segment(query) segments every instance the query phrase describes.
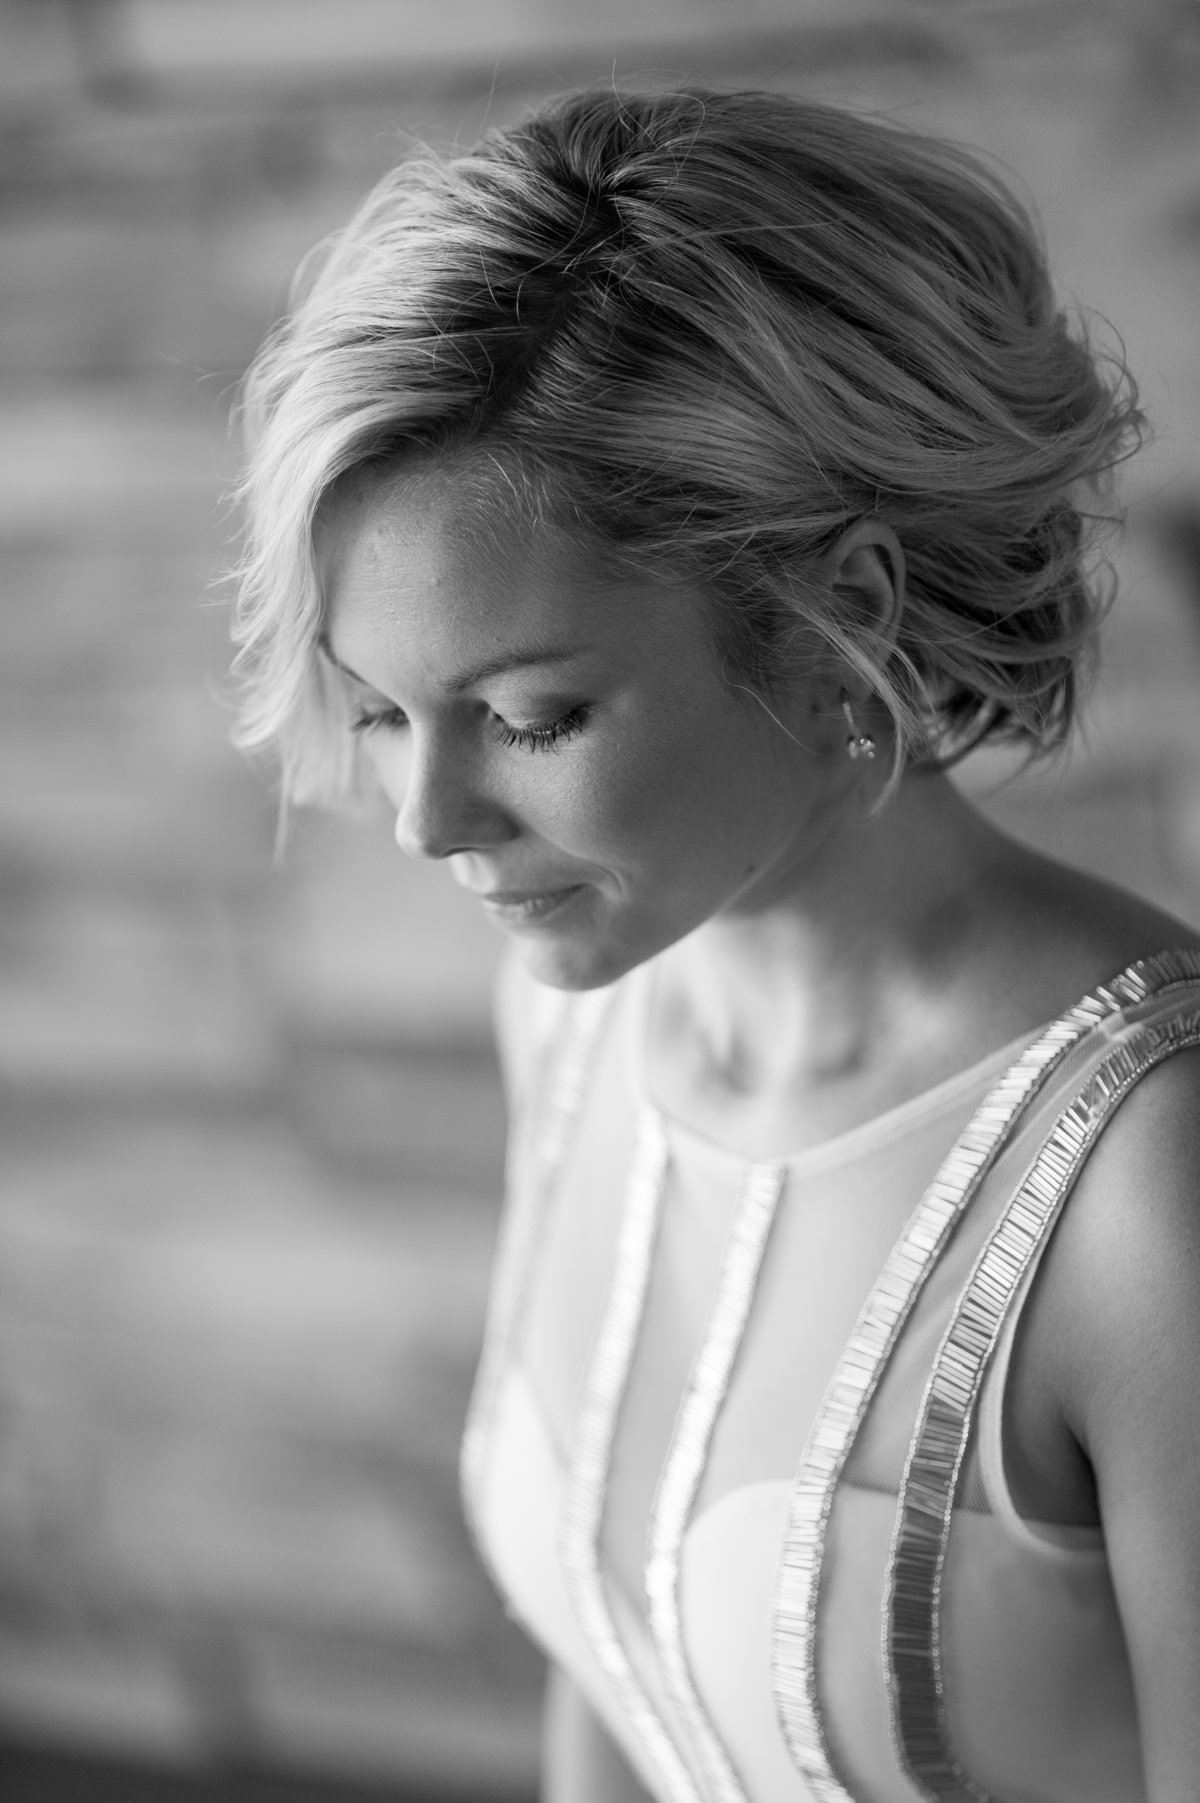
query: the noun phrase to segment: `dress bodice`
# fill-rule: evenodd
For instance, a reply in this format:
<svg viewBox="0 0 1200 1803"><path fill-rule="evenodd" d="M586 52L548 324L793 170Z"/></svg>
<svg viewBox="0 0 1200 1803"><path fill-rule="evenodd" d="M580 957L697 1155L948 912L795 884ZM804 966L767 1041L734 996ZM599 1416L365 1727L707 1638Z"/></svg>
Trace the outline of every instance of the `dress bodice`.
<svg viewBox="0 0 1200 1803"><path fill-rule="evenodd" d="M653 1794L673 1803L906 1803L931 1794L1005 1803L1136 1803L1143 1793L1132 1685L1101 1534L1022 1521L1007 1492L1001 1431L1008 1356L1021 1304L1077 1168L1122 1095L1154 1061L1200 1039L1200 956L1178 952L1137 965L1044 1030L863 1126L790 1159L748 1163L662 1116L643 1091L636 984L547 1004L555 1012L514 1119L508 1199L487 1339L463 1452L467 1508L483 1553L519 1618L583 1690Z"/></svg>

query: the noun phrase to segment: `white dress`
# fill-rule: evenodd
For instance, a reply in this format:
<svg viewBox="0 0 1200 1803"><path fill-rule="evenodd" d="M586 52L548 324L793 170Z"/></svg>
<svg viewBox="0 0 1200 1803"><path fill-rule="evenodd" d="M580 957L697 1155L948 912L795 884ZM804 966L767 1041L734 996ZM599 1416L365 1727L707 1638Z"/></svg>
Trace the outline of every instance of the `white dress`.
<svg viewBox="0 0 1200 1803"><path fill-rule="evenodd" d="M641 1057L645 983L636 975L609 990L566 999L543 991L541 1049L516 1101L508 1199L485 1349L464 1447L464 1492L479 1547L518 1619L578 1685L652 1793L667 1803L913 1803L927 1795L1001 1803L1138 1803L1144 1794L1131 1678L1101 1533L1022 1520L1008 1495L1001 1430L1008 1352L1028 1285L1080 1163L1127 1089L1161 1058L1200 1041L1200 954L1177 951L1141 961L1042 1031L865 1125L789 1159L749 1163L663 1116L647 1097ZM509 1005L530 1014L529 990Z"/></svg>

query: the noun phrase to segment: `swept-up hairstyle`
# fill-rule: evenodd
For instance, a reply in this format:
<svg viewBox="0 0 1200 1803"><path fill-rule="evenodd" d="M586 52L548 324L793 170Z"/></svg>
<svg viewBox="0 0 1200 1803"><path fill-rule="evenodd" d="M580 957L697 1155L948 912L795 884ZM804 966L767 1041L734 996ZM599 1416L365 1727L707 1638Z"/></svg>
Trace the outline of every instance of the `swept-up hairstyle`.
<svg viewBox="0 0 1200 1803"><path fill-rule="evenodd" d="M1058 306L1033 224L989 169L956 146L828 106L768 93L590 91L567 97L453 157L413 156L385 177L303 277L297 299L252 366L245 385L247 538L236 627L244 683L241 743L277 748L287 797L332 799L345 791L354 763L334 680L318 649L322 603L313 545L319 507L350 473L372 462L485 459L505 469L507 504L592 541L615 565L693 582L713 601L726 666L764 694L803 657L831 657L883 700L894 722L899 761L946 761L989 735L1048 749L1066 736L1099 605L1083 561L1085 529L1113 467L1136 443L1140 418L1130 383ZM819 553L864 515L890 524L906 552L907 594L895 637L848 611L819 579Z"/></svg>

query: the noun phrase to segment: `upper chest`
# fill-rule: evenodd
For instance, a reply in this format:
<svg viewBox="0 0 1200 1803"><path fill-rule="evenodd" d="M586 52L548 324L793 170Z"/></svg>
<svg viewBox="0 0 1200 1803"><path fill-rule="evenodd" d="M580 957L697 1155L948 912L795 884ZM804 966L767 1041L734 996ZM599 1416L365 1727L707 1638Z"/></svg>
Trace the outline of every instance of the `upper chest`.
<svg viewBox="0 0 1200 1803"><path fill-rule="evenodd" d="M561 1448L570 1446L578 1401L607 1311L620 1300L633 1324L622 1410L623 1468L643 1471L632 1513L646 1504L691 1372L708 1355L731 1282L744 1288L734 1327L727 1306L718 1331L738 1336L738 1359L704 1492L792 1471L831 1378L890 1254L978 1108L1015 1053L1012 1047L912 1101L787 1159L747 1158L647 1102L635 1012L610 1022L590 1061L537 1233L535 1276L527 1291L521 1341L547 1422ZM1095 1522L1095 1501L1089 1470L1064 1422L1057 1387L1062 1362L1059 1311L1039 1307L1024 1321L1013 1359L1004 1437L1021 1511L1034 1519L1077 1524ZM986 1199L974 1199L921 1285L921 1294L895 1344L857 1454L859 1466L893 1488L899 1483L918 1398L952 1309L1010 1191L1004 1169ZM757 1218L753 1274L745 1273L747 1200L763 1182L775 1185L770 1221ZM529 1137L524 1177L536 1190L546 1141L559 1133L551 1107ZM638 1167L646 1120L656 1121L662 1150L652 1173ZM1029 1152L1016 1146L1007 1155L1013 1185Z"/></svg>

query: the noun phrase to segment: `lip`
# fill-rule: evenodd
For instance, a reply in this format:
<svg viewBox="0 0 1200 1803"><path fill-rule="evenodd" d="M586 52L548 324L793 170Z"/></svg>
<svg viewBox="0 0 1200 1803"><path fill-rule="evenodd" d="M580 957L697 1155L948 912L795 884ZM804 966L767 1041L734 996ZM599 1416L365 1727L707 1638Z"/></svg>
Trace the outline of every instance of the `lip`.
<svg viewBox="0 0 1200 1803"><path fill-rule="evenodd" d="M538 891L496 890L480 894L480 899L487 912L500 923L512 927L539 925L560 913L583 894L584 884L575 884L552 890Z"/></svg>

